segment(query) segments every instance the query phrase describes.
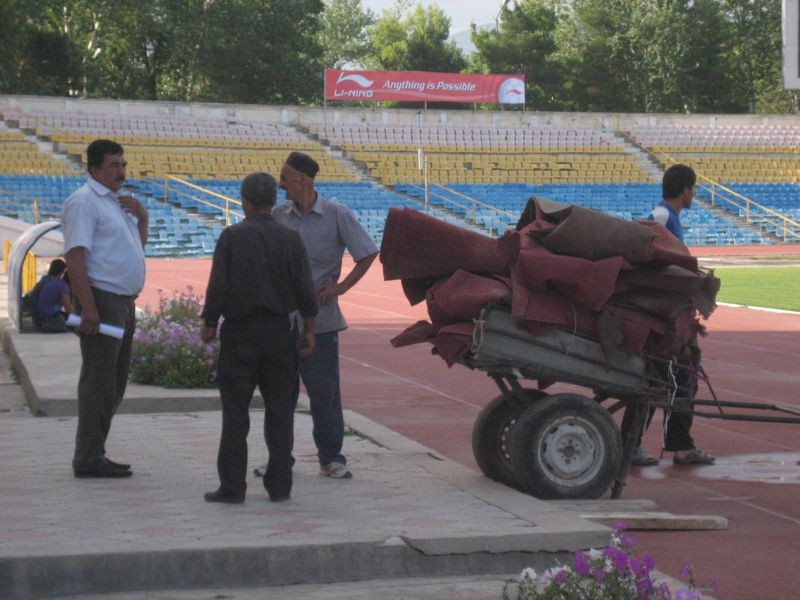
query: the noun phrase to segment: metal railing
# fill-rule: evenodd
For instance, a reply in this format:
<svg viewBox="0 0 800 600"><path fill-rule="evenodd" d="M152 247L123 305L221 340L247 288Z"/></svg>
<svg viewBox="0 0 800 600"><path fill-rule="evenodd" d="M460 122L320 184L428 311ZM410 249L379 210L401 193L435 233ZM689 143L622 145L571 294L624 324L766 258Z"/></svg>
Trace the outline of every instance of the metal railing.
<svg viewBox="0 0 800 600"><path fill-rule="evenodd" d="M225 226L231 225L231 216L243 219L244 215L241 201L237 200L174 176L168 174L164 176L163 187L163 200L166 204L169 200L170 187L169 183L174 182L192 189L222 200L225 202L224 207L179 189L172 188L172 193L192 199L194 201L221 211L225 218ZM230 207L232 204L238 206L239 210ZM152 180L148 180L154 183L156 183Z"/></svg>
<svg viewBox="0 0 800 600"><path fill-rule="evenodd" d="M452 189L440 184L429 184L427 192L428 198L432 197L440 200L445 207L454 206L460 209L463 213L466 220L474 225L478 225L478 207L481 207L501 217L506 217L516 222L517 216L475 198ZM451 197L431 190L431 188L437 188L466 201L466 203L459 202ZM490 234L494 234L494 228L489 228ZM453 211L459 215L461 211ZM417 184L412 184L415 188ZM498 228L497 233L501 233Z"/></svg>

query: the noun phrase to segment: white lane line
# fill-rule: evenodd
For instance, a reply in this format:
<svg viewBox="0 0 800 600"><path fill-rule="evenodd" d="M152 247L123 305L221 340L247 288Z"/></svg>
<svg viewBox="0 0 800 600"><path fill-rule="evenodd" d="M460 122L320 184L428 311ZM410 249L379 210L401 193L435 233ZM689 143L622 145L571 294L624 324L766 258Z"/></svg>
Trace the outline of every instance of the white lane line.
<svg viewBox="0 0 800 600"><path fill-rule="evenodd" d="M382 374L411 385L428 391L432 393L456 402L479 410L483 410L483 405L478 405L450 395L440 391L432 387L414 380L406 378L389 371L377 367L345 355L340 355L340 357L365 368L367 368Z"/></svg>
<svg viewBox="0 0 800 600"><path fill-rule="evenodd" d="M737 498L731 498L731 501L758 511L795 524L800 525L800 519L760 506L752 502ZM691 481L685 481L690 485L698 489L716 499L719 499L718 490L710 489Z"/></svg>
<svg viewBox="0 0 800 600"><path fill-rule="evenodd" d="M400 318L404 320L413 320L415 317L407 313L402 313L378 308L374 306L356 303L351 301L340 300L339 304L341 308L345 306L352 307L355 309L368 310L383 314L389 315ZM412 322L415 322L420 319L417 319Z"/></svg>
<svg viewBox="0 0 800 600"><path fill-rule="evenodd" d="M719 433L723 433L727 436L736 436L752 442L769 446L783 450L792 451L796 450L795 446L779 443L750 434L733 431L724 427L721 427L710 423L711 419L707 419L700 417L696 417L693 422L693 427L699 426L713 430ZM777 425L774 423L765 423L768 425ZM737 423L737 421L732 421L729 423ZM705 409L710 407L701 407Z"/></svg>
<svg viewBox="0 0 800 600"><path fill-rule="evenodd" d="M800 312L796 311L755 306L722 302L717 302L718 305L728 307L749 309L752 310L782 314L798 315Z"/></svg>

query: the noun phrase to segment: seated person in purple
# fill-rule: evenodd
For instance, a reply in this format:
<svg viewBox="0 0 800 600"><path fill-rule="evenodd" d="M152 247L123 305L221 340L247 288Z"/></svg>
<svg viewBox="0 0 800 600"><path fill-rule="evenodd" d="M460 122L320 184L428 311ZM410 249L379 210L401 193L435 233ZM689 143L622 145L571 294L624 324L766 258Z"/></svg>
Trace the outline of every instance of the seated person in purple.
<svg viewBox="0 0 800 600"><path fill-rule="evenodd" d="M69 287L64 279L66 275L66 263L60 259L56 259L51 262L47 278L38 294L37 312L39 320L37 324L42 332L49 333L60 333L66 331L66 318L69 313L74 311Z"/></svg>

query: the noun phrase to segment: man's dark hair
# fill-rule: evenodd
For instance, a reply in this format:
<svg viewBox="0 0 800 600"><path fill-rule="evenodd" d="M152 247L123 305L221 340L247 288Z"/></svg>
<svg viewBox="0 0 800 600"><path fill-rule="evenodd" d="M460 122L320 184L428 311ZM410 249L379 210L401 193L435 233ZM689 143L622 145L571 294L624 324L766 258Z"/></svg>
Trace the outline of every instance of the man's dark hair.
<svg viewBox="0 0 800 600"><path fill-rule="evenodd" d="M257 172L249 175L243 180L241 187L241 197L251 203L255 209L259 210L268 209L275 205L277 197L277 188L276 181L271 175L261 172Z"/></svg>
<svg viewBox="0 0 800 600"><path fill-rule="evenodd" d="M48 276L53 277L58 277L62 275L66 269L66 264L64 260L60 259L54 259L49 266L48 272Z"/></svg>
<svg viewBox="0 0 800 600"><path fill-rule="evenodd" d="M123 147L119 144L111 140L99 139L90 143L86 150L87 156L87 171L93 167L98 168L102 166L105 155L120 155L124 153Z"/></svg>
<svg viewBox="0 0 800 600"><path fill-rule="evenodd" d="M312 158L306 154L297 151L290 153L290 154L286 161L286 164L297 171L303 173L312 179L314 179L320 168L318 163Z"/></svg>
<svg viewBox="0 0 800 600"><path fill-rule="evenodd" d="M667 200L675 198L681 194L685 188L691 188L695 186L697 179L694 170L689 166L682 164L675 164L668 168L663 177L662 182L662 199Z"/></svg>

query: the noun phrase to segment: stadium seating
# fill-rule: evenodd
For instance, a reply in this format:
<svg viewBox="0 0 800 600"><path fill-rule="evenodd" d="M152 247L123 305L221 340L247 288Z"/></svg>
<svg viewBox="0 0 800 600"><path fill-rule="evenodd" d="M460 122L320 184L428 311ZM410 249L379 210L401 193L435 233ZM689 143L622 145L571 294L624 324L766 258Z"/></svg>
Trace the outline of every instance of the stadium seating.
<svg viewBox="0 0 800 600"><path fill-rule="evenodd" d="M446 205L451 207L460 205L463 218L478 223L497 234L514 227L528 199L533 196L591 208L628 220L645 219L661 196L660 184L590 184L533 185L517 184L489 185L471 185L459 184L449 188L463 195L458 196L442 189L429 190L429 202L435 206ZM759 232L745 229L725 217L719 216L701 204L697 203L691 209L681 213L686 245L762 244L766 241ZM502 209L503 214L466 201L463 196L473 197L486 205ZM408 193L423 197L422 186L399 186Z"/></svg>
<svg viewBox="0 0 800 600"><path fill-rule="evenodd" d="M5 110L6 119L54 143L57 149L85 162L85 145L99 137L111 137L125 146L132 178L161 177L167 174L190 178L219 179L238 179L258 169L277 174L289 150L303 150L319 162L328 179L334 181L354 181L358 179L352 172L326 153L320 146L294 129L279 124L233 120L205 120L156 117L128 117L60 112L16 112Z"/></svg>
<svg viewBox="0 0 800 600"><path fill-rule="evenodd" d="M212 251L222 227L219 223L209 221L181 208L166 204L147 194L146 186L135 180L129 180L127 189L147 205L149 216L149 240L147 248L147 256L190 255L201 255ZM23 175L0 175L0 214L32 223L43 220L59 220L64 200L85 182L85 177L70 177L62 176L50 177ZM37 199L40 214L34 215L33 198Z"/></svg>
<svg viewBox="0 0 800 600"><path fill-rule="evenodd" d="M64 199L84 181L83 170L69 165L85 163L85 147L90 140L109 136L125 146L133 192L149 206L151 228L148 252L151 256L209 254L224 224L241 218L239 183L246 174L260 169L277 175L288 151L298 149L312 155L322 166L317 185L321 195L347 204L379 243L389 207L423 208L439 218L495 236L514 226L527 199L533 195L593 208L627 219L645 218L660 196L659 177L631 142L661 157L664 166L673 158L693 165L700 172L794 221L800 216L799 169L794 151L800 138L800 127L727 127L665 125L627 128L621 135L588 119L575 118L573 124L496 123L395 123L384 115L381 122L342 123L310 119L294 125L265 119L233 117L238 112L224 107L209 109L199 118L189 115L189 108L169 107L174 114L129 114L107 111L45 110L38 105L25 111L19 105L0 108L0 213L26 220L58 218ZM681 215L688 245L774 243L787 238L788 221L759 217L722 199L720 188L704 184L698 191L699 203ZM427 205L418 150L424 150L428 186Z"/></svg>
<svg viewBox="0 0 800 600"><path fill-rule="evenodd" d="M797 159L797 150L800 145L800 126L750 126L709 126L641 128L632 129L629 133L634 140L668 164L666 157L692 166L697 172L710 179L724 183L757 182L800 182L800 166Z"/></svg>
<svg viewBox="0 0 800 600"><path fill-rule="evenodd" d="M714 189L718 207L738 217L746 218L750 226L775 235L778 239L797 242L800 238L797 224L800 213L800 167L797 153L800 142L800 126L791 124L775 125L749 125L645 127L632 129L628 134L659 159L665 167L672 162L681 162L692 166L701 177L701 186L709 190ZM717 182L724 188L716 187ZM748 203L748 199L758 204Z"/></svg>
<svg viewBox="0 0 800 600"><path fill-rule="evenodd" d="M4 121L0 121L0 174L49 174L53 175L70 174L70 168L52 158L51 154L40 151L36 144L26 140L23 132L18 129L10 129Z"/></svg>
<svg viewBox="0 0 800 600"><path fill-rule="evenodd" d="M519 127L433 126L312 126L308 130L325 143L341 148L353 160L362 164L385 185L421 181L418 150L424 150L427 160L427 180L433 183L513 183L610 182L644 182L650 179L621 143L611 135L588 128Z"/></svg>

